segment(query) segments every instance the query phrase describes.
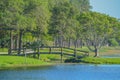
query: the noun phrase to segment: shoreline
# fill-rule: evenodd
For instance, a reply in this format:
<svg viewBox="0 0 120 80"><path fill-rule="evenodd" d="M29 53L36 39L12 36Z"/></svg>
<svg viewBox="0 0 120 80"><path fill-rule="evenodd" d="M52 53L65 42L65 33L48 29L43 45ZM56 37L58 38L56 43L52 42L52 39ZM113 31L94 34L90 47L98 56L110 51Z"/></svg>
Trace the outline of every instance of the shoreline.
<svg viewBox="0 0 120 80"><path fill-rule="evenodd" d="M18 69L16 70L25 69L31 69L44 68L50 67L58 65L75 65L79 64L83 65L81 64L88 65L120 65L120 64L101 64L87 63L65 63L63 64L62 62L61 64L57 64L45 65L34 65L30 66L32 65L24 66L14 66L4 67L0 68L0 70L14 70Z"/></svg>
<svg viewBox="0 0 120 80"><path fill-rule="evenodd" d="M97 58L93 57L89 57L78 59L77 60L79 61L72 61L75 59L71 58L73 59L67 59L70 61L66 62L62 62L64 63L54 61L50 61L48 62L43 60L39 60L31 58L29 58L25 59L25 57L17 56L2 55L1 57L0 55L0 70L6 69L10 69L23 68L27 68L40 67L44 67L58 65L67 64L65 65L70 64L92 64L95 65L93 64L97 65L96 64L100 65L98 64L102 65L100 64L108 65L106 64L113 65L115 64L120 65L120 58L107 58L99 57ZM106 52L102 52L99 54L103 56L104 55L106 55L116 54L120 53L120 50L108 50ZM56 57L57 56L53 56L52 58ZM25 60L27 60L27 64L26 62ZM45 59L47 59L46 57Z"/></svg>
<svg viewBox="0 0 120 80"><path fill-rule="evenodd" d="M29 65L14 65L2 67L0 67L0 71L1 70L14 69L26 69L29 68L27 69L31 68L44 67L54 66L56 64L50 64L38 65L33 65L29 64L31 65L27 64Z"/></svg>
<svg viewBox="0 0 120 80"><path fill-rule="evenodd" d="M8 66L0 67L0 70L15 69L27 69L40 68L44 68L57 65L70 65L74 64L72 65L76 64L80 64L93 65L120 65L120 63L111 63L107 62L109 63L97 62L97 61L93 62L89 62L85 61L87 62L83 61L82 62L76 63L69 63L71 62L67 63L63 62L65 63L54 63L40 64L35 64L33 65L29 64L25 65L27 64L21 65L14 65ZM92 60L94 61L94 59ZM91 57L91 59L92 59L92 58ZM119 57L119 59L120 59L120 58Z"/></svg>

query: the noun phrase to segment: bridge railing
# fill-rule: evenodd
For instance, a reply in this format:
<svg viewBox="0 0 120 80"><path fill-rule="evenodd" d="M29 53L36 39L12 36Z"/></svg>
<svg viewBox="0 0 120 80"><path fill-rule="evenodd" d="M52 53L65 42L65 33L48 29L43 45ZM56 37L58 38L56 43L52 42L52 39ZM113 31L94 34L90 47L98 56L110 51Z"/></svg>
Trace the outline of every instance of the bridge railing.
<svg viewBox="0 0 120 80"><path fill-rule="evenodd" d="M21 49L21 54L19 55L29 55L34 54L32 55L41 54L59 54L61 56L61 60L62 60L63 56L63 55L72 56L76 58L81 57L89 56L89 52L87 51L75 49L66 47L62 47L50 46L46 46L42 47L36 48L35 52L34 50L29 48L30 49L24 48ZM14 49L12 50L16 51L19 49ZM38 51L38 49L39 49L39 50ZM39 57L39 56L38 55L38 57ZM61 62L62 62L62 61L61 61Z"/></svg>
<svg viewBox="0 0 120 80"><path fill-rule="evenodd" d="M88 51L75 49L66 47L62 47L50 46L46 46L42 47L39 47L40 53L43 54L60 54L61 52L65 54L84 54L88 56L89 56L89 52ZM37 52L37 48L35 52L33 49L27 48L22 48L21 51L22 54L23 52L26 53L33 53ZM17 52L19 50L17 49L12 49L13 52Z"/></svg>

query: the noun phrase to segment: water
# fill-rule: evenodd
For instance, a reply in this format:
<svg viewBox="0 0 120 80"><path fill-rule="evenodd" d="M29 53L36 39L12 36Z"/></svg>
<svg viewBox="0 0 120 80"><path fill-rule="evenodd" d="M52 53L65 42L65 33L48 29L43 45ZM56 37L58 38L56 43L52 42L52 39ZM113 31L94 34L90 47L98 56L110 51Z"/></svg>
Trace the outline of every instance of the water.
<svg viewBox="0 0 120 80"><path fill-rule="evenodd" d="M13 69L4 70L0 70L0 80L120 80L120 65L97 65L81 64L68 64L70 65L66 64L68 65L58 65L46 67L29 68Z"/></svg>
<svg viewBox="0 0 120 80"><path fill-rule="evenodd" d="M106 58L120 58L120 54L116 54L112 55L104 55L101 57Z"/></svg>

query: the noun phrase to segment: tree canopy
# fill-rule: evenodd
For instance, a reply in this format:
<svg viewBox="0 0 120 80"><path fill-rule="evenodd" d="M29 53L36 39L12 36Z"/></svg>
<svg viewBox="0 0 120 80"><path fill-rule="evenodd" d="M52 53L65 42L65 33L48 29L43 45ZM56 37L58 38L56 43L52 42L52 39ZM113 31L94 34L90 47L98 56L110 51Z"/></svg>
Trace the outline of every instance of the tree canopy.
<svg viewBox="0 0 120 80"><path fill-rule="evenodd" d="M90 11L91 7L89 1L90 0L0 0L0 43L1 45L3 41L8 41L9 31L5 31L2 29L14 30L14 34L22 34L18 36L20 37L19 38L23 36L24 38L26 33L30 33L31 38L35 38L35 41L41 42L44 44L48 45L46 41L53 43L57 46L69 46L70 48L71 44L76 47L84 45L88 47L90 50L95 52L95 56L99 56L98 52L101 47L109 43L115 45L113 44L119 45L120 43L120 36L119 38L120 32L120 20L117 19L108 15L96 12ZM30 41L33 42L33 40ZM21 43L23 42L18 42Z"/></svg>
<svg viewBox="0 0 120 80"><path fill-rule="evenodd" d="M95 12L86 12L88 13L84 13L80 14L80 15L78 19L80 23L82 28L82 32L84 35L84 39L86 43L86 44L90 50L95 52L96 53L95 56L99 56L98 52L101 47L101 45L102 47L104 43L106 39L107 39L115 32L116 32L115 28L117 28L116 23L117 25L118 20L114 18L107 15ZM93 46L93 48L90 47Z"/></svg>

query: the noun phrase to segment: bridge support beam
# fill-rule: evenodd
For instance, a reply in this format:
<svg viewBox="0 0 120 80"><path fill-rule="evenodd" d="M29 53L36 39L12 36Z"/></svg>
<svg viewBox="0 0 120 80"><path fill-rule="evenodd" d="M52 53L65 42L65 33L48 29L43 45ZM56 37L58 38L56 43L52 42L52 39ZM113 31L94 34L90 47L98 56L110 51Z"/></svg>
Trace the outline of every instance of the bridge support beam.
<svg viewBox="0 0 120 80"><path fill-rule="evenodd" d="M76 48L74 50L74 55L75 59L77 59Z"/></svg>
<svg viewBox="0 0 120 80"><path fill-rule="evenodd" d="M20 55L22 46L22 30L20 30L19 35L19 46L18 51L18 55Z"/></svg>
<svg viewBox="0 0 120 80"><path fill-rule="evenodd" d="M13 40L11 39L13 39L12 30L10 30L10 36L9 45L8 54L11 55L12 53L13 44Z"/></svg>
<svg viewBox="0 0 120 80"><path fill-rule="evenodd" d="M40 48L38 48L38 59L40 59Z"/></svg>
<svg viewBox="0 0 120 80"><path fill-rule="evenodd" d="M63 61L63 51L61 46L61 64Z"/></svg>

